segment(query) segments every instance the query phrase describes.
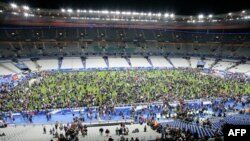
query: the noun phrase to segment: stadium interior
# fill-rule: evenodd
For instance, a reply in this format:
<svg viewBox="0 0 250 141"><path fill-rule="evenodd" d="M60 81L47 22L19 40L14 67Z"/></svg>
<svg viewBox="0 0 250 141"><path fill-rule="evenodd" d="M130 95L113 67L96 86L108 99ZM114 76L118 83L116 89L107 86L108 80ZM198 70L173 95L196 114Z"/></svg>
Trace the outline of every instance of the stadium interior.
<svg viewBox="0 0 250 141"><path fill-rule="evenodd" d="M1 23L0 32L0 141L7 141L80 141L168 141L181 140L217 141L224 140L223 133L223 128L225 124L242 125L250 125L250 10L214 15L183 16L172 13L161 13L97 10L51 9L33 8L12 3L0 3L0 19Z"/></svg>

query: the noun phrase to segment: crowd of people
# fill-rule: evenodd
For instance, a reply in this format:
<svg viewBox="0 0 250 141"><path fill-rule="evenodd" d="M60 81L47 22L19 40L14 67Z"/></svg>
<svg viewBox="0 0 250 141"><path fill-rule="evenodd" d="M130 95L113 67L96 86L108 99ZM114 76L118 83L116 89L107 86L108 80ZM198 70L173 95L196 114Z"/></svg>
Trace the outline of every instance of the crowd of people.
<svg viewBox="0 0 250 141"><path fill-rule="evenodd" d="M184 69L186 70L162 70L142 71L144 70L110 71L84 72L79 72L63 73L59 72L53 73L42 73L40 82L36 82L30 86L28 81L25 83L21 83L9 92L0 94L0 111L17 111L36 110L62 108L84 107L93 106L106 106L113 107L117 104L122 103L133 103L161 101L165 98L169 101L184 99L193 99L213 97L224 97L233 96L239 94L243 96L250 94L250 83L242 80L243 79L233 77L233 79L227 76L227 79L211 76L213 75L206 75L196 70Z"/></svg>
<svg viewBox="0 0 250 141"><path fill-rule="evenodd" d="M104 115L116 114L115 109L116 105L123 103L131 104L138 103L144 103L161 102L164 104L153 107L149 104L147 108L136 111L134 106L129 112L132 116L142 124L148 122L149 126L156 130L164 131L164 135L160 139L171 141L172 140L196 140L197 135L187 130L183 131L175 128L163 127L158 123L153 122L157 118L156 113L160 113L161 117L167 114L169 118L172 112L176 113L174 117L189 122L197 121L197 124L209 126L211 125L209 118L201 123L196 119L207 111L209 106L216 112L213 116L226 116L226 111L235 110L236 105L225 107L225 103L230 100L243 105L250 103L249 97L243 100L243 96L249 96L250 92L250 83L243 76L233 75L226 75L225 78L217 77L210 74L204 74L197 70L189 69L180 70L157 70L145 71L141 70L113 71L79 72L62 73L60 72L43 72L37 75L37 80L32 85L28 81L24 83L20 83L10 91L2 91L0 95L0 111L9 112L9 117L12 117L10 111L20 112L22 116L32 122L32 115L22 111L30 110L35 111L45 110L47 120L52 119L51 114L48 109L83 107L87 107L87 118L91 119ZM72 140L78 140L78 134L87 135L87 127L81 123L85 121L80 110L79 118L74 116L74 121L70 124L65 125L57 122L54 128L49 130L50 134L61 141ZM198 99L202 98L211 100L210 106L201 104L196 107L189 106L183 101L189 99ZM116 134L121 136L121 140L129 140L124 137L130 132L135 133L139 131L130 131L125 125L121 125L121 127L116 129ZM90 106L98 106L95 117ZM171 101L178 101L179 104L175 107L169 105ZM57 133L57 129L65 131L65 135ZM124 113L121 112L117 115L124 117ZM148 113L147 119L142 116ZM48 130L44 127L44 134ZM109 141L113 141L112 137L109 137ZM220 97L220 102L215 100ZM131 138L131 141L139 140ZM105 131L100 129L100 133ZM106 135L109 131L105 130ZM144 131L147 130L145 125Z"/></svg>

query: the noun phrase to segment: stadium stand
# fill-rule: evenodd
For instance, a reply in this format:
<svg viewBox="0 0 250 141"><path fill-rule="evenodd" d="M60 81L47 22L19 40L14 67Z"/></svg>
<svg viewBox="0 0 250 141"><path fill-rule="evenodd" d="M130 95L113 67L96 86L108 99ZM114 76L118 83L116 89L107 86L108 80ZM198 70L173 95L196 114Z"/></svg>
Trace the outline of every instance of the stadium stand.
<svg viewBox="0 0 250 141"><path fill-rule="evenodd" d="M210 69L215 62L215 59L209 58L208 58L204 60L205 64L204 68Z"/></svg>
<svg viewBox="0 0 250 141"><path fill-rule="evenodd" d="M112 68L119 68L126 67L130 67L127 61L126 60L126 59L118 57L113 58L115 57L109 57L108 59L109 63L109 67Z"/></svg>
<svg viewBox="0 0 250 141"><path fill-rule="evenodd" d="M86 69L91 68L107 68L107 65L102 57L88 57L86 60Z"/></svg>
<svg viewBox="0 0 250 141"><path fill-rule="evenodd" d="M0 68L1 72L0 70L0 75L6 75L13 74L13 72L0 65Z"/></svg>
<svg viewBox="0 0 250 141"><path fill-rule="evenodd" d="M6 62L0 63L0 67L1 66L6 69L9 70L10 74L16 73L20 73L22 71L20 70L10 61Z"/></svg>
<svg viewBox="0 0 250 141"><path fill-rule="evenodd" d="M151 67L150 63L147 61L147 59L140 57L132 57L134 58L129 58L130 62L131 62L131 66L134 67Z"/></svg>
<svg viewBox="0 0 250 141"><path fill-rule="evenodd" d="M237 66L228 70L230 72L246 73L250 71L250 62L246 62L245 64L240 64Z"/></svg>
<svg viewBox="0 0 250 141"><path fill-rule="evenodd" d="M36 63L34 62L36 61L32 61L29 59L23 59L19 61L22 62L32 71L37 71L38 69L38 67ZM48 62L47 61L47 63L48 63Z"/></svg>
<svg viewBox="0 0 250 141"><path fill-rule="evenodd" d="M81 59L82 58L76 57L64 57L62 61L61 69L77 69L84 68L83 63Z"/></svg>
<svg viewBox="0 0 250 141"><path fill-rule="evenodd" d="M192 68L197 68L198 61L200 61L200 58L191 57L190 59L191 67Z"/></svg>
<svg viewBox="0 0 250 141"><path fill-rule="evenodd" d="M186 60L188 59L180 58L175 58L169 57L170 61L171 61L175 68L179 68L190 67L190 65L188 61Z"/></svg>
<svg viewBox="0 0 250 141"><path fill-rule="evenodd" d="M59 69L58 60L59 59L43 59L41 60L37 60L37 64L42 67L39 69L41 70L58 70Z"/></svg>
<svg viewBox="0 0 250 141"><path fill-rule="evenodd" d="M230 67L234 65L236 65L234 64L238 61L234 60L224 60L226 59L223 60L218 62L214 65L212 69L217 70L225 70Z"/></svg>
<svg viewBox="0 0 250 141"><path fill-rule="evenodd" d="M153 67L159 67L159 68L163 67L172 68L173 66L168 62L169 61L164 58L165 57L158 56L150 56L149 58L151 61L153 65Z"/></svg>
<svg viewBox="0 0 250 141"><path fill-rule="evenodd" d="M229 13L200 18L196 15L192 17L161 12L157 13L144 13L130 12L69 9L39 9L12 3L8 4L0 2L0 21L4 26L0 28L0 141L9 141L62 140L68 140L95 141L112 140L110 136L116 141L125 141L139 137L136 141L159 141L159 138L173 140L212 140L221 141L223 124L250 125L250 115L250 53L249 10L234 12L232 17ZM104 128L103 136L100 128Z"/></svg>

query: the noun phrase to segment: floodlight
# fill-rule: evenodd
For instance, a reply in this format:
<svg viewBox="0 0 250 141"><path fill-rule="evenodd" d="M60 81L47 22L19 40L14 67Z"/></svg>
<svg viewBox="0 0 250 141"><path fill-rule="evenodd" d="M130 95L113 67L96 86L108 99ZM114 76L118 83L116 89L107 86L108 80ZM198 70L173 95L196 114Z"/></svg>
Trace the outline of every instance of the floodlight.
<svg viewBox="0 0 250 141"><path fill-rule="evenodd" d="M26 17L30 16L29 15L29 14L25 12L24 15Z"/></svg>
<svg viewBox="0 0 250 141"><path fill-rule="evenodd" d="M175 15L173 13L169 16L172 18L174 18Z"/></svg>
<svg viewBox="0 0 250 141"><path fill-rule="evenodd" d="M116 11L115 14L118 15L120 14L120 11Z"/></svg>
<svg viewBox="0 0 250 141"><path fill-rule="evenodd" d="M233 15L231 14L233 13L228 13L229 16Z"/></svg>
<svg viewBox="0 0 250 141"><path fill-rule="evenodd" d="M133 12L132 15L139 15L139 13L135 12Z"/></svg>
<svg viewBox="0 0 250 141"><path fill-rule="evenodd" d="M198 15L199 20L200 19L203 19L205 17L203 16L205 15L202 14Z"/></svg>
<svg viewBox="0 0 250 141"><path fill-rule="evenodd" d="M65 13L63 12L67 11L65 9L61 9L61 12Z"/></svg>
<svg viewBox="0 0 250 141"><path fill-rule="evenodd" d="M78 8L77 13L80 13L80 10Z"/></svg>
<svg viewBox="0 0 250 141"><path fill-rule="evenodd" d="M103 14L108 14L110 12L108 10L104 10L100 12Z"/></svg>
<svg viewBox="0 0 250 141"><path fill-rule="evenodd" d="M93 13L93 10L88 10L89 13Z"/></svg>
<svg viewBox="0 0 250 141"><path fill-rule="evenodd" d="M10 6L13 8L17 8L18 6L14 3L10 3Z"/></svg>
<svg viewBox="0 0 250 141"><path fill-rule="evenodd" d="M74 11L71 9L67 9L67 10L68 13L72 13Z"/></svg>
<svg viewBox="0 0 250 141"><path fill-rule="evenodd" d="M245 13L247 11L243 10L242 13Z"/></svg>
<svg viewBox="0 0 250 141"><path fill-rule="evenodd" d="M209 14L208 17L211 18L214 16L211 14Z"/></svg>
<svg viewBox="0 0 250 141"><path fill-rule="evenodd" d="M169 17L169 14L167 13L165 13L164 16L164 17L168 18L166 17Z"/></svg>
<svg viewBox="0 0 250 141"><path fill-rule="evenodd" d="M157 16L160 17L161 17L161 13L158 13Z"/></svg>
<svg viewBox="0 0 250 141"><path fill-rule="evenodd" d="M150 12L149 11L148 16L152 16L152 13Z"/></svg>
<svg viewBox="0 0 250 141"><path fill-rule="evenodd" d="M24 5L23 8L25 10L29 10L30 8L28 6Z"/></svg>

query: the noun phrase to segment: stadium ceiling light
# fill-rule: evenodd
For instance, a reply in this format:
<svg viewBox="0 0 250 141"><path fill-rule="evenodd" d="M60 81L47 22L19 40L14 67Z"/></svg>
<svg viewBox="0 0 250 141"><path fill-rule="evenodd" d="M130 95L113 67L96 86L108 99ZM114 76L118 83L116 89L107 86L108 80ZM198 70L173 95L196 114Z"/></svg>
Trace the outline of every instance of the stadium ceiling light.
<svg viewBox="0 0 250 141"><path fill-rule="evenodd" d="M72 13L74 11L71 9L67 9L67 10L68 13Z"/></svg>
<svg viewBox="0 0 250 141"><path fill-rule="evenodd" d="M15 8L19 7L14 3L10 3L10 6L15 9Z"/></svg>
<svg viewBox="0 0 250 141"><path fill-rule="evenodd" d="M77 13L80 13L80 11L81 10L77 9Z"/></svg>
<svg viewBox="0 0 250 141"><path fill-rule="evenodd" d="M132 15L139 15L139 13L135 12L133 12Z"/></svg>
<svg viewBox="0 0 250 141"><path fill-rule="evenodd" d="M100 12L103 14L109 14L109 11L108 10L104 10Z"/></svg>
<svg viewBox="0 0 250 141"><path fill-rule="evenodd" d="M198 19L203 19L204 17L204 15L203 14L199 14L198 17Z"/></svg>
<svg viewBox="0 0 250 141"><path fill-rule="evenodd" d="M146 15L151 16L152 16L152 13L150 12Z"/></svg>
<svg viewBox="0 0 250 141"><path fill-rule="evenodd" d="M233 13L228 13L229 16L233 15L231 14Z"/></svg>
<svg viewBox="0 0 250 141"><path fill-rule="evenodd" d="M175 15L173 13L169 16L172 18L174 18Z"/></svg>
<svg viewBox="0 0 250 141"><path fill-rule="evenodd" d="M116 11L115 14L118 15L120 14L120 11Z"/></svg>
<svg viewBox="0 0 250 141"><path fill-rule="evenodd" d="M208 17L211 18L214 16L211 14L209 14Z"/></svg>
<svg viewBox="0 0 250 141"><path fill-rule="evenodd" d="M157 16L160 17L161 17L161 13L158 13Z"/></svg>
<svg viewBox="0 0 250 141"><path fill-rule="evenodd" d="M25 4L22 8L25 10L29 10L31 9L27 6Z"/></svg>
<svg viewBox="0 0 250 141"><path fill-rule="evenodd" d="M64 13L66 10L62 8L61 11L62 12Z"/></svg>
<svg viewBox="0 0 250 141"><path fill-rule="evenodd" d="M243 10L242 13L245 13L247 11Z"/></svg>
<svg viewBox="0 0 250 141"><path fill-rule="evenodd" d="M30 16L29 15L29 14L25 12L24 15L26 17Z"/></svg>
<svg viewBox="0 0 250 141"><path fill-rule="evenodd" d="M164 16L164 17L168 18L166 17L169 17L169 13L165 13Z"/></svg>
<svg viewBox="0 0 250 141"><path fill-rule="evenodd" d="M128 15L131 15L131 12L129 11L125 13Z"/></svg>
<svg viewBox="0 0 250 141"><path fill-rule="evenodd" d="M88 10L89 13L93 13L93 10Z"/></svg>

